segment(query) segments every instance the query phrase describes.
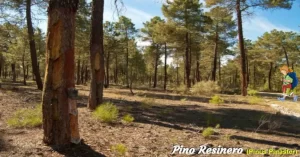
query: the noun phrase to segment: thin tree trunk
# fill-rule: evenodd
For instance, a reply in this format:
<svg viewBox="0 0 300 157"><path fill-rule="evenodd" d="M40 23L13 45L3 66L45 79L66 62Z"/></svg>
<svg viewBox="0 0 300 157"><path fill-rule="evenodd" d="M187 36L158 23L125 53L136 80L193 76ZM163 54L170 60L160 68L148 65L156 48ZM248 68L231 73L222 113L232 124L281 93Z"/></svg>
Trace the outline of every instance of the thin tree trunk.
<svg viewBox="0 0 300 157"><path fill-rule="evenodd" d="M66 1L62 0L50 0L48 10L48 29L47 34L46 57L46 63L45 86L43 90L42 102L43 106L43 116L44 142L49 145L55 145L59 146L64 145L68 145L71 143L79 143L80 139L78 125L78 113L76 103L77 91L75 88L75 57L74 50L75 28L75 17L79 0L70 0Z"/></svg>
<svg viewBox="0 0 300 157"><path fill-rule="evenodd" d="M26 79L30 78L29 77L29 65L27 63L26 70Z"/></svg>
<svg viewBox="0 0 300 157"><path fill-rule="evenodd" d="M222 79L221 78L221 55L219 53L219 81L220 83Z"/></svg>
<svg viewBox="0 0 300 157"><path fill-rule="evenodd" d="M179 78L179 68L177 64L176 71L176 81L177 85L180 85Z"/></svg>
<svg viewBox="0 0 300 157"><path fill-rule="evenodd" d="M2 66L3 64L0 58L0 79L2 76Z"/></svg>
<svg viewBox="0 0 300 157"><path fill-rule="evenodd" d="M165 43L165 61L164 74L164 90L166 90L167 82L167 43Z"/></svg>
<svg viewBox="0 0 300 157"><path fill-rule="evenodd" d="M77 61L77 79L75 80L77 80L76 84L79 85L80 83L81 78L79 77L81 76L80 73L80 67L81 69L80 62L80 58L78 58Z"/></svg>
<svg viewBox="0 0 300 157"><path fill-rule="evenodd" d="M155 59L154 76L153 81L154 85L153 83L153 88L156 88L157 84L157 72L158 70L157 69L159 57L159 46L157 43L156 50Z"/></svg>
<svg viewBox="0 0 300 157"><path fill-rule="evenodd" d="M236 3L237 20L238 24L238 29L239 45L241 56L241 62L240 60L241 68L241 92L243 96L246 96L247 94L247 79L246 62L246 55L244 47L243 29L242 26L242 18L240 4L240 0L237 0Z"/></svg>
<svg viewBox="0 0 300 157"><path fill-rule="evenodd" d="M270 68L268 78L268 85L270 92L272 90L271 86L271 82L272 72L273 64L271 61L270 66Z"/></svg>
<svg viewBox="0 0 300 157"><path fill-rule="evenodd" d="M283 50L284 51L287 64L288 68L289 66L289 61L287 52L284 46L282 46Z"/></svg>
<svg viewBox="0 0 300 157"><path fill-rule="evenodd" d="M248 87L250 79L250 73L249 62L247 54L246 55L246 62L247 76L247 87Z"/></svg>
<svg viewBox="0 0 300 157"><path fill-rule="evenodd" d="M257 85L256 78L256 67L254 62L253 71L253 86L255 90L256 88L256 83Z"/></svg>
<svg viewBox="0 0 300 157"><path fill-rule="evenodd" d="M13 82L16 82L16 76L15 63L13 63L12 65L11 63L12 74Z"/></svg>
<svg viewBox="0 0 300 157"><path fill-rule="evenodd" d="M111 52L107 51L106 67L106 85L105 85L107 89L109 86L109 67L110 53Z"/></svg>
<svg viewBox="0 0 300 157"><path fill-rule="evenodd" d="M25 61L25 48L22 56L22 61L23 75L23 84L26 85L26 74Z"/></svg>
<svg viewBox="0 0 300 157"><path fill-rule="evenodd" d="M85 65L85 75L84 84L88 83L86 82L89 81L89 74L88 65Z"/></svg>
<svg viewBox="0 0 300 157"><path fill-rule="evenodd" d="M189 57L190 59L189 52L189 34L187 31L185 39L186 40L186 44L185 57L185 70L186 68L185 72L186 74L187 88L190 88L191 86L191 82L189 78L190 78L190 61Z"/></svg>
<svg viewBox="0 0 300 157"><path fill-rule="evenodd" d="M115 84L118 84L118 64L117 53L115 56L115 77L114 75L115 79Z"/></svg>
<svg viewBox="0 0 300 157"><path fill-rule="evenodd" d="M217 65L218 49L218 37L219 39L218 35L218 31L217 33L218 29L216 32L215 38L215 42L214 55L213 67L212 74L212 81L216 81L216 77Z"/></svg>
<svg viewBox="0 0 300 157"><path fill-rule="evenodd" d="M127 28L126 29L126 45L127 43L126 48L126 78L127 88L129 88L129 45Z"/></svg>
<svg viewBox="0 0 300 157"><path fill-rule="evenodd" d="M89 109L93 110L99 105L103 102L103 93L104 77L105 73L104 68L104 58L103 37L103 16L104 4L104 0L93 0L92 5L93 3L92 14L92 24L90 44L90 54L91 70L91 74L92 78L90 86L90 92L88 106Z"/></svg>
<svg viewBox="0 0 300 157"><path fill-rule="evenodd" d="M294 71L294 63L292 63L292 68Z"/></svg>
<svg viewBox="0 0 300 157"><path fill-rule="evenodd" d="M7 69L7 65L5 65L4 68L5 72L4 70L4 78L6 79L8 74Z"/></svg>
<svg viewBox="0 0 300 157"><path fill-rule="evenodd" d="M37 63L37 59L36 48L34 38L34 33L32 25L31 14L31 0L26 0L26 17L28 33L29 44L30 48L30 52L32 64L32 69L35 76L35 79L38 89L41 90L43 89L43 85L40 74L39 69Z"/></svg>

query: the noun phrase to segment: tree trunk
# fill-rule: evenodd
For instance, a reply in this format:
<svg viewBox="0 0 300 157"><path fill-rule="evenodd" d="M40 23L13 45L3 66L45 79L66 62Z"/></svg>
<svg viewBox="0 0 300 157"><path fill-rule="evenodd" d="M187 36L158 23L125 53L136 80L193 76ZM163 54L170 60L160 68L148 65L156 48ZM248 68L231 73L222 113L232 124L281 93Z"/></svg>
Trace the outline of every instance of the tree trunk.
<svg viewBox="0 0 300 157"><path fill-rule="evenodd" d="M179 68L177 64L176 71L176 81L178 87L180 85L179 78Z"/></svg>
<svg viewBox="0 0 300 157"><path fill-rule="evenodd" d="M189 57L190 59L189 52L189 34L187 31L186 36L186 37L185 41L186 39L186 43L185 58L185 70L186 68L185 72L186 74L187 88L190 88L191 86L191 82L189 78L190 78L190 61Z"/></svg>
<svg viewBox="0 0 300 157"><path fill-rule="evenodd" d="M157 69L159 57L159 47L157 43L156 48L155 58L154 73L153 81L154 85L153 83L153 88L156 88L157 84Z"/></svg>
<svg viewBox="0 0 300 157"><path fill-rule="evenodd" d="M45 81L42 98L43 112L43 124L44 136L43 141L49 145L58 145L56 146L69 145L71 142L76 144L80 142L78 123L78 113L76 104L77 90L75 90L75 57L74 50L75 28L75 17L79 0L70 0L66 1L62 0L50 0L48 10L48 27L47 34L46 57L46 66Z"/></svg>
<svg viewBox="0 0 300 157"><path fill-rule="evenodd" d="M167 82L167 43L165 43L165 61L164 74L164 90L166 90Z"/></svg>
<svg viewBox="0 0 300 157"><path fill-rule="evenodd" d="M84 76L85 80L84 78L84 84L88 83L86 82L89 81L89 74L88 65L85 65L85 78Z"/></svg>
<svg viewBox="0 0 300 157"><path fill-rule="evenodd" d="M200 60L199 58L199 54L196 55L196 61L197 59L196 64L196 78L197 82L200 82L200 64L199 60Z"/></svg>
<svg viewBox="0 0 300 157"><path fill-rule="evenodd" d="M216 81L216 77L217 65L218 51L218 33L216 30L215 41L214 56L213 66L212 75L212 81Z"/></svg>
<svg viewBox="0 0 300 157"><path fill-rule="evenodd" d="M288 68L289 66L289 61L287 52L284 46L282 46L283 50L284 51L287 64Z"/></svg>
<svg viewBox="0 0 300 157"><path fill-rule="evenodd" d="M126 45L127 43L126 50L126 78L127 88L129 88L129 45L127 28L126 29Z"/></svg>
<svg viewBox="0 0 300 157"><path fill-rule="evenodd" d="M34 38L34 33L32 25L31 14L31 0L26 0L26 17L27 23L28 35L30 50L31 59L32 65L32 69L35 76L35 79L38 89L41 90L43 89L43 85L40 74L37 63L37 59L36 48Z"/></svg>
<svg viewBox="0 0 300 157"><path fill-rule="evenodd" d="M24 48L24 52L22 56L22 61L23 75L23 84L26 85L26 74L25 61L25 50Z"/></svg>
<svg viewBox="0 0 300 157"><path fill-rule="evenodd" d="M293 71L295 70L294 67L294 63L292 63L292 67Z"/></svg>
<svg viewBox="0 0 300 157"><path fill-rule="evenodd" d="M80 73L80 67L81 69L80 62L80 58L78 58L77 61L77 77L76 82L77 80L76 84L79 85L80 83L80 79L81 81L80 76L81 76Z"/></svg>
<svg viewBox="0 0 300 157"><path fill-rule="evenodd" d="M11 63L12 74L13 82L16 82L16 76L15 63L13 63L12 65Z"/></svg>
<svg viewBox="0 0 300 157"><path fill-rule="evenodd" d="M268 85L270 92L272 90L271 86L271 82L272 72L273 64L271 61L270 66L270 68L268 78Z"/></svg>
<svg viewBox="0 0 300 157"><path fill-rule="evenodd" d="M221 82L221 55L219 53L219 82Z"/></svg>
<svg viewBox="0 0 300 157"><path fill-rule="evenodd" d="M0 79L2 75L2 67L3 63L1 62L1 58L0 61Z"/></svg>
<svg viewBox="0 0 300 157"><path fill-rule="evenodd" d="M106 85L105 85L107 89L109 86L109 67L110 53L111 52L107 51L106 67Z"/></svg>
<svg viewBox="0 0 300 157"><path fill-rule="evenodd" d="M118 56L116 53L115 58L115 77L114 75L115 79L114 77L115 81L114 79L116 85L117 83L118 85L118 61L117 56Z"/></svg>
<svg viewBox="0 0 300 157"><path fill-rule="evenodd" d="M240 4L240 0L237 0L236 3L237 20L238 24L238 30L239 46L241 55L241 59L240 63L241 67L241 92L242 96L246 96L247 94L247 79L246 62L246 55L244 47L243 29L242 26L242 18Z"/></svg>
<svg viewBox="0 0 300 157"><path fill-rule="evenodd" d="M5 65L4 68L4 77L6 80L8 72L7 71L7 65Z"/></svg>
<svg viewBox="0 0 300 157"><path fill-rule="evenodd" d="M247 87L248 87L250 79L250 73L249 62L248 57L246 52L246 62L247 76Z"/></svg>
<svg viewBox="0 0 300 157"><path fill-rule="evenodd" d="M29 65L27 63L26 70L26 79L30 78L29 77Z"/></svg>
<svg viewBox="0 0 300 157"><path fill-rule="evenodd" d="M81 70L81 76L80 77L81 81L80 79L81 84L84 84L85 74L84 76L85 72L85 63L86 62L82 61Z"/></svg>
<svg viewBox="0 0 300 157"><path fill-rule="evenodd" d="M104 58L103 37L103 16L104 4L104 0L93 0L92 5L93 3L92 13L92 17L90 47L90 56L91 70L91 74L92 78L90 86L90 92L88 106L89 109L93 110L99 105L103 102L103 93L104 77L105 73L104 68Z"/></svg>
<svg viewBox="0 0 300 157"><path fill-rule="evenodd" d="M257 85L256 78L256 67L254 62L253 71L253 86L255 90L256 88L256 83Z"/></svg>

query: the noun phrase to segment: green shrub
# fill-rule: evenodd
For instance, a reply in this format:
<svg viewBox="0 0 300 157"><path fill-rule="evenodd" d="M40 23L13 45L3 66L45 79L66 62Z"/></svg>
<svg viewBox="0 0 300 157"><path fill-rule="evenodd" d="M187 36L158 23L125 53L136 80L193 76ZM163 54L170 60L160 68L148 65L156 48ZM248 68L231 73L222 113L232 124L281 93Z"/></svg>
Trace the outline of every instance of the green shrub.
<svg viewBox="0 0 300 157"><path fill-rule="evenodd" d="M179 101L184 102L188 99L187 98L183 98Z"/></svg>
<svg viewBox="0 0 300 157"><path fill-rule="evenodd" d="M180 94L187 94L189 92L189 88L187 88L187 86L183 84L178 86L177 86L174 88L173 89L174 92Z"/></svg>
<svg viewBox="0 0 300 157"><path fill-rule="evenodd" d="M224 101L220 96L216 95L212 97L210 101L209 99L209 103L213 104L217 104L218 105L224 103Z"/></svg>
<svg viewBox="0 0 300 157"><path fill-rule="evenodd" d="M257 90L253 90L251 89L247 91L248 95L251 96L256 96L258 92Z"/></svg>
<svg viewBox="0 0 300 157"><path fill-rule="evenodd" d="M155 99L151 98L147 98L143 99L141 103L141 107L145 109L151 108L151 106L155 105Z"/></svg>
<svg viewBox="0 0 300 157"><path fill-rule="evenodd" d="M209 137L215 133L214 129L211 127L207 127L209 128L204 129L202 133L202 134L204 138L208 138Z"/></svg>
<svg viewBox="0 0 300 157"><path fill-rule="evenodd" d="M220 92L221 90L220 86L216 83L218 82L210 81L201 81L194 85L191 89L191 93L194 95L212 95Z"/></svg>
<svg viewBox="0 0 300 157"><path fill-rule="evenodd" d="M107 102L100 105L100 106L96 108L97 109L93 112L93 116L97 119L105 123L111 123L117 120L119 112L118 108L113 104L111 102Z"/></svg>
<svg viewBox="0 0 300 157"><path fill-rule="evenodd" d="M127 151L127 149L125 145L121 144L118 144L111 146L112 151L118 156L125 156L125 155Z"/></svg>
<svg viewBox="0 0 300 157"><path fill-rule="evenodd" d="M248 97L248 103L253 105L255 104L259 104L263 101L260 97L254 96L250 96L252 97Z"/></svg>
<svg viewBox="0 0 300 157"><path fill-rule="evenodd" d="M132 115L128 114L127 113L124 117L123 115L122 121L125 123L130 123L134 121L134 117Z"/></svg>
<svg viewBox="0 0 300 157"><path fill-rule="evenodd" d="M220 127L220 124L218 124L214 127L217 129L221 128Z"/></svg>
<svg viewBox="0 0 300 157"><path fill-rule="evenodd" d="M21 127L34 127L41 126L42 124L42 105L39 105L34 108L30 109L20 109L16 111L15 111L13 116L7 120L7 124L12 127L20 128Z"/></svg>

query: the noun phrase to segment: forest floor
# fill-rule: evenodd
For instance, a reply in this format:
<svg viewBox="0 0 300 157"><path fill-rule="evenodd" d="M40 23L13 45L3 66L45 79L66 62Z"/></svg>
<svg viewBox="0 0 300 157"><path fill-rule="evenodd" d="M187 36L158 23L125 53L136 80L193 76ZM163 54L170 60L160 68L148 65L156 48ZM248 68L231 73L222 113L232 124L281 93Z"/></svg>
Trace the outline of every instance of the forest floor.
<svg viewBox="0 0 300 157"><path fill-rule="evenodd" d="M129 90L116 87L112 87L104 90L104 99L113 103L120 109L120 117L129 112L135 119L133 123L127 125L120 123L112 125L102 123L94 119L91 115L92 113L86 108L88 95L89 90L87 86L78 86L80 97L78 101L80 135L84 141L81 144L62 149L57 149L53 147L45 146L42 141L43 131L41 127L33 128L11 128L6 123L7 119L11 117L16 110L23 108L29 108L41 103L41 91L37 90L33 84L26 86L17 83L15 84L3 85L0 91L0 157L44 156L48 157L75 156L82 157L105 156L109 157L116 156L116 152L112 150L112 146L119 144L123 144L127 150L125 156L132 157L140 157L144 156L151 157L186 156L188 155L171 154L174 145L178 144L187 147L198 147L204 144L209 144L215 147L220 145L224 147L237 147L259 149L281 148L296 149L300 150L300 122L288 116L280 114L273 108L269 106L275 98L265 97L258 104L248 103L250 98L233 95L221 95L225 100L224 104L216 105L209 103L210 97L182 95L155 90L142 90L134 89L135 95L131 95ZM215 129L215 134L208 138L202 137L202 131L210 125L215 127L218 123L220 127ZM261 120L269 122L259 128ZM150 102L151 105L143 105L145 101ZM231 156L248 156L244 154ZM276 128L277 124L280 124L280 128ZM252 156L264 156L262 155L249 155ZM289 103L295 105L300 105L295 103Z"/></svg>

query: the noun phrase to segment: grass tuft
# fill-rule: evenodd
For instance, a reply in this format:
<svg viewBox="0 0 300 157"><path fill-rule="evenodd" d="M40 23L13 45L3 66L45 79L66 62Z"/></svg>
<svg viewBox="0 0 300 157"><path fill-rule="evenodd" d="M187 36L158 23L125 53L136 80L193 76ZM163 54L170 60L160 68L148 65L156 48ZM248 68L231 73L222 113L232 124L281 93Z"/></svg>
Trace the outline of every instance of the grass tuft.
<svg viewBox="0 0 300 157"><path fill-rule="evenodd" d="M220 96L216 95L212 97L210 101L209 99L209 103L219 105L219 104L223 104L224 102L224 101Z"/></svg>
<svg viewBox="0 0 300 157"><path fill-rule="evenodd" d="M248 103L252 105L256 104L260 104L263 100L259 97L255 96L250 96L252 97L248 97Z"/></svg>
<svg viewBox="0 0 300 157"><path fill-rule="evenodd" d="M131 115L130 114L126 114L124 117L123 115L122 122L126 123L130 123L134 121L134 117Z"/></svg>
<svg viewBox="0 0 300 157"><path fill-rule="evenodd" d="M118 117L119 111L118 109L114 104L110 102L107 102L100 105L100 106L96 108L96 109L93 113L93 115L94 117L102 122L107 123L112 123L116 121Z"/></svg>
<svg viewBox="0 0 300 157"><path fill-rule="evenodd" d="M204 138L208 138L215 133L214 129L211 127L207 127L209 128L204 129L202 133L202 135Z"/></svg>
<svg viewBox="0 0 300 157"><path fill-rule="evenodd" d="M123 144L117 144L112 146L111 147L112 151L118 156L125 156L125 155L127 151L127 147Z"/></svg>
<svg viewBox="0 0 300 157"><path fill-rule="evenodd" d="M13 116L7 120L7 124L12 127L19 128L24 127L28 128L41 126L42 124L42 105L39 105L35 107L30 109L20 109L14 112Z"/></svg>

